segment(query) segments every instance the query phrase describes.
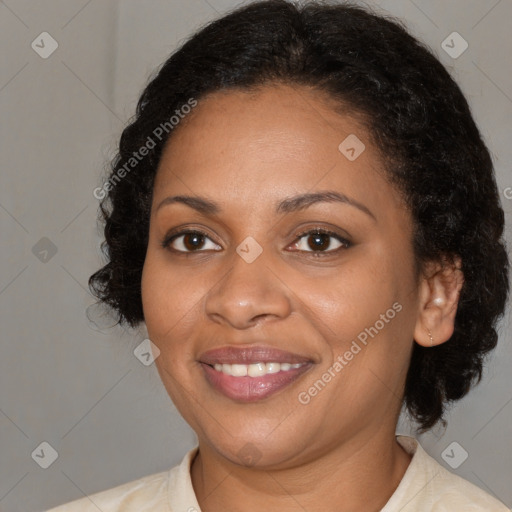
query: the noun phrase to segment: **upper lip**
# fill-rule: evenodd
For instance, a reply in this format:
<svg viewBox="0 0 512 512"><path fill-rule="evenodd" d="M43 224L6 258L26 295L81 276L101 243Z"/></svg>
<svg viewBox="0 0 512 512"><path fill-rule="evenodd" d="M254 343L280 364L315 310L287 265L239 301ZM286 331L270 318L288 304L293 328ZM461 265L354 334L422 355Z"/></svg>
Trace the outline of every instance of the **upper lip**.
<svg viewBox="0 0 512 512"><path fill-rule="evenodd" d="M268 346L263 346L246 346L242 347L226 346L206 351L199 357L199 361L208 365L221 364L251 364L261 362L268 362L289 363L294 364L312 362L310 358Z"/></svg>

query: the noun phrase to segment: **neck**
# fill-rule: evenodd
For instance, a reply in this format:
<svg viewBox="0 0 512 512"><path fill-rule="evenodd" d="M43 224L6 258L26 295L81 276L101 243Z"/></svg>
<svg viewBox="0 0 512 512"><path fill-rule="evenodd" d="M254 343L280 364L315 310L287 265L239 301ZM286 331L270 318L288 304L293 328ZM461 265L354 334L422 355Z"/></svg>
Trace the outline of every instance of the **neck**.
<svg viewBox="0 0 512 512"><path fill-rule="evenodd" d="M192 464L191 475L194 488L202 512L215 512L228 510L249 512L260 511L264 508L284 512L302 510L321 510L327 512L346 512L355 510L378 511L386 504L401 480L412 458L397 443L393 432L378 432L371 435L360 434L301 465L277 470L241 466L230 461L204 443L199 442L199 452Z"/></svg>

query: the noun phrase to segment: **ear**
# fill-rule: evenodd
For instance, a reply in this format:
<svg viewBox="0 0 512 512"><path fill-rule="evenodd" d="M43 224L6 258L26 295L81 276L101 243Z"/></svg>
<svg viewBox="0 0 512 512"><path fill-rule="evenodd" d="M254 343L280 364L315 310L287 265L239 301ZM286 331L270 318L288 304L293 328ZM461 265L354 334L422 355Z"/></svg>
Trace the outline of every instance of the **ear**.
<svg viewBox="0 0 512 512"><path fill-rule="evenodd" d="M456 314L461 290L464 282L464 277L461 268L461 259L457 257L452 261L432 262L427 264L419 285L419 307L417 320L414 333L414 339L420 346L429 347L439 345L450 339L453 334Z"/></svg>

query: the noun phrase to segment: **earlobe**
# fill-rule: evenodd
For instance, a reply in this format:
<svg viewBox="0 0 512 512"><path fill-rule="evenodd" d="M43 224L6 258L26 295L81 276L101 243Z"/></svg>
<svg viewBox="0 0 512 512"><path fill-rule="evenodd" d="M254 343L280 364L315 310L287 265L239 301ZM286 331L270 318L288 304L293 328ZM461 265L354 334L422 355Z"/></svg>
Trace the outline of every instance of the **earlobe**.
<svg viewBox="0 0 512 512"><path fill-rule="evenodd" d="M415 341L422 346L431 347L439 345L449 340L453 334L457 309L461 290L464 282L460 257L451 262L446 261L428 264L419 286L418 316L414 334Z"/></svg>
<svg viewBox="0 0 512 512"><path fill-rule="evenodd" d="M443 297L436 297L433 301L434 304L439 307L443 307L444 306L446 301L445 300Z"/></svg>

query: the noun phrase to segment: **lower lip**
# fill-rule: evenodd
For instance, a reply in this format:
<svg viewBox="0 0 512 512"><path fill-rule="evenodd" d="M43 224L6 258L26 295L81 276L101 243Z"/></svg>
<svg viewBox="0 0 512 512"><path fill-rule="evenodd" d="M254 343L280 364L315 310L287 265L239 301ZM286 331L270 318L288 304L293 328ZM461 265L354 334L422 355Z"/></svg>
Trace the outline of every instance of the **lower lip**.
<svg viewBox="0 0 512 512"><path fill-rule="evenodd" d="M216 370L207 364L201 363L207 379L212 386L230 399L243 402L254 402L268 397L290 385L309 369L313 363L308 363L298 368L271 374L267 374L259 377L236 377L225 374Z"/></svg>

